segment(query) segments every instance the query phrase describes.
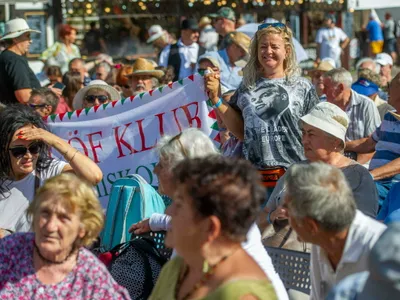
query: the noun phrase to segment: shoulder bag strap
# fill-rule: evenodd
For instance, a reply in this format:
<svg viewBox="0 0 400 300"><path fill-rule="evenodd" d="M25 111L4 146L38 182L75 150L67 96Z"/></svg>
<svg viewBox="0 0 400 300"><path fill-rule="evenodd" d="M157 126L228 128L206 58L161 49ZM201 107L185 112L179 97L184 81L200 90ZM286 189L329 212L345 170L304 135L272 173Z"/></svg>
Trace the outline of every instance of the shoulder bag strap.
<svg viewBox="0 0 400 300"><path fill-rule="evenodd" d="M35 178L34 189L34 197L40 185L40 178L38 174L35 174Z"/></svg>
<svg viewBox="0 0 400 300"><path fill-rule="evenodd" d="M283 239L278 247L278 248L282 248L287 241L292 231L292 230L291 226L285 235Z"/></svg>

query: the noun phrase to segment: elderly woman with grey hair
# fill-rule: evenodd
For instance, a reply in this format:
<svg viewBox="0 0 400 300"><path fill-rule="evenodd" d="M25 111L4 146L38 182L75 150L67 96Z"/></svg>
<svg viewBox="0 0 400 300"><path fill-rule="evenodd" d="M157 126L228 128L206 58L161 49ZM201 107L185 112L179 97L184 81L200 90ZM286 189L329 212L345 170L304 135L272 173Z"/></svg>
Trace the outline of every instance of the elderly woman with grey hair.
<svg viewBox="0 0 400 300"><path fill-rule="evenodd" d="M308 164L298 164L289 169L285 177L285 183L287 188L284 205L288 215L290 225L301 240L312 244L310 273L311 277L311 300L318 299L325 299L330 289L346 276L367 270L368 257L371 249L387 226L366 216L356 209L356 205L351 188L341 170L333 166L319 162Z"/></svg>
<svg viewBox="0 0 400 300"><path fill-rule="evenodd" d="M349 121L347 114L335 105L327 102L323 102L315 106L311 112L300 119L299 124L302 130L302 141L304 148L304 153L307 160L300 164L306 164L310 162L323 162L338 168L342 171L353 193L358 209L368 216L375 218L377 214L378 204L378 195L372 178L367 169L343 155L343 151L345 142L345 136ZM290 229L288 225L287 215L287 211L282 207L284 196L287 190L284 181L285 174L278 182L274 191L269 199L265 209L260 215L259 220L259 225L262 231L263 231L272 225L274 229L273 235L265 243L275 246L284 242L281 246L298 249L297 240L291 232L287 233ZM286 241L281 239L287 234Z"/></svg>
<svg viewBox="0 0 400 300"><path fill-rule="evenodd" d="M159 192L173 199L176 189L175 182L172 171L175 166L186 158L200 158L219 154L210 138L198 129L190 128L173 137L171 136L164 136L158 143L157 148L159 155L159 161L155 167L154 172L157 175L159 183ZM286 291L281 280L273 267L271 259L261 243L261 235L257 227L254 223L247 234L247 241L241 244L244 249L258 264L263 270L271 281L277 294L279 299L288 299ZM154 214L149 218L131 226L130 231L136 234L142 234L149 231L155 231L170 230L171 216L160 214ZM173 245L166 245L172 248ZM174 234L169 231L168 234Z"/></svg>

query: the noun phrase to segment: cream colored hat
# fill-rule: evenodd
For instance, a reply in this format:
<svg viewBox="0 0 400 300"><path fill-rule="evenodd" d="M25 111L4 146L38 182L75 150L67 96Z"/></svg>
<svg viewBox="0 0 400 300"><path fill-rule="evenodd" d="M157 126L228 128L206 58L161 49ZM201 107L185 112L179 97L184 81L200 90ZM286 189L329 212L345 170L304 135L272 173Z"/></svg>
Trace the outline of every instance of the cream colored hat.
<svg viewBox="0 0 400 300"><path fill-rule="evenodd" d="M93 88L99 88L104 90L109 93L111 98L110 100L113 101L120 100L121 96L119 92L114 88L102 80L93 80L85 87L79 90L75 96L72 105L74 110L82 109L83 107L83 102L85 95L87 91Z"/></svg>
<svg viewBox="0 0 400 300"><path fill-rule="evenodd" d="M334 104L327 102L321 102L315 106L309 113L301 118L299 122L300 128L303 122L319 129L336 137L341 140L345 143L345 137L349 123L349 119L347 115L344 111Z"/></svg>
<svg viewBox="0 0 400 300"><path fill-rule="evenodd" d="M42 32L36 30L30 29L25 19L20 18L16 18L9 21L5 24L5 32L3 36L0 40L3 40L10 39L18 37L27 32L41 33Z"/></svg>
<svg viewBox="0 0 400 300"><path fill-rule="evenodd" d="M146 59L142 58L138 58L133 65L133 72L130 74L126 75L126 77L139 76L148 75L153 76L157 78L162 78L160 77L164 76L164 72L160 70L155 70L154 66L151 62Z"/></svg>
<svg viewBox="0 0 400 300"><path fill-rule="evenodd" d="M233 43L240 47L248 54L249 54L249 50L251 42L251 38L247 35L245 33L239 32L233 32L229 34L229 37Z"/></svg>

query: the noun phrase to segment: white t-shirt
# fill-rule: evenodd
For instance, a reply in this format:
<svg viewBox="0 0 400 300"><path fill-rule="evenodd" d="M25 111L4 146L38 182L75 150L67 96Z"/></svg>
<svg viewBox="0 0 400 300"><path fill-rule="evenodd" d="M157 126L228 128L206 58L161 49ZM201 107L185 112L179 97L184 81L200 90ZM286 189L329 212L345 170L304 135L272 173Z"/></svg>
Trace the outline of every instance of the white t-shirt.
<svg viewBox="0 0 400 300"><path fill-rule="evenodd" d="M347 36L341 28L336 27L332 28L322 28L318 30L316 37L316 43L320 43L320 60L328 57L334 59L336 62L340 57L342 50L340 46L340 43L346 40Z"/></svg>
<svg viewBox="0 0 400 300"><path fill-rule="evenodd" d="M21 180L8 183L9 192L4 197L0 194L0 228L2 228L18 232L23 232L30 231L31 224L27 221L25 213L30 201L32 201L34 197L35 181L35 171L34 171ZM48 179L61 173L66 164L65 162L54 159L46 170L40 172L39 176L40 180L40 187Z"/></svg>
<svg viewBox="0 0 400 300"><path fill-rule="evenodd" d="M249 230L246 237L248 241L242 243L242 247L256 262L265 273L270 280L274 288L279 300L288 300L288 295L281 279L276 272L271 259L269 255L264 247L262 243L262 239L260 231L256 224L254 223ZM152 231L157 231L166 230L169 228L169 224L171 220L170 216L163 214L154 213L150 218L149 225ZM174 249L173 258L176 254Z"/></svg>

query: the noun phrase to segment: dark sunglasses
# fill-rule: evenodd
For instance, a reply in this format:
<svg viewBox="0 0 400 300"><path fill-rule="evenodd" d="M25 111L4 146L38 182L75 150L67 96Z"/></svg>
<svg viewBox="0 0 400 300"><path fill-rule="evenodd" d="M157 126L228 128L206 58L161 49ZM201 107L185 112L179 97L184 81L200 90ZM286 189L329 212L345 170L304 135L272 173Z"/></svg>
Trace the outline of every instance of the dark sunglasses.
<svg viewBox="0 0 400 300"><path fill-rule="evenodd" d="M34 109L43 108L47 106L47 104L43 103L45 104L36 104L38 105L34 104L29 104L30 107Z"/></svg>
<svg viewBox="0 0 400 300"><path fill-rule="evenodd" d="M42 144L37 142L38 143L33 143L27 147L21 146L13 147L8 149L15 158L20 158L24 156L25 156L28 151L31 155L35 155L39 153L42 147Z"/></svg>
<svg viewBox="0 0 400 300"><path fill-rule="evenodd" d="M258 27L258 31L269 27L284 29L286 29L286 25L280 22L275 22L277 23L264 23L259 25Z"/></svg>
<svg viewBox="0 0 400 300"><path fill-rule="evenodd" d="M207 69L202 68L198 68L197 71L199 73L202 75L204 75L204 74Z"/></svg>
<svg viewBox="0 0 400 300"><path fill-rule="evenodd" d="M85 98L86 101L90 103L94 103L96 99L98 99L100 103L104 103L108 100L108 96L104 95L87 95Z"/></svg>

